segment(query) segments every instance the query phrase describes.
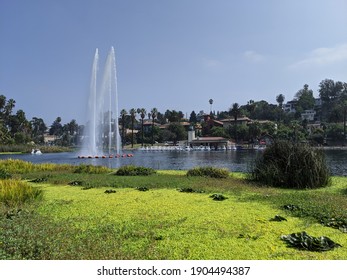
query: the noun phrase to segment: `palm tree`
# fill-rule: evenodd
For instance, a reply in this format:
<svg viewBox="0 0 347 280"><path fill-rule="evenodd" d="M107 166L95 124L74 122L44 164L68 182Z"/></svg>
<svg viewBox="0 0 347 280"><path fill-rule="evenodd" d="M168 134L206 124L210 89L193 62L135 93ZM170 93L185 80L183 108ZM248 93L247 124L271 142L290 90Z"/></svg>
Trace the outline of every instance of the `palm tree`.
<svg viewBox="0 0 347 280"><path fill-rule="evenodd" d="M125 119L127 114L128 114L126 110L124 109L122 109L120 113L121 117L122 125L122 148L124 148L125 138Z"/></svg>
<svg viewBox="0 0 347 280"><path fill-rule="evenodd" d="M212 116L212 109L213 99L209 99L210 109L210 113Z"/></svg>
<svg viewBox="0 0 347 280"><path fill-rule="evenodd" d="M283 103L285 99L285 96L282 94L278 94L280 95L276 96L276 100L278 103L280 108L284 107L283 106Z"/></svg>
<svg viewBox="0 0 347 280"><path fill-rule="evenodd" d="M157 108L153 108L151 111L151 114L150 112L152 119L152 147L154 144L154 123L155 119L157 116L158 112Z"/></svg>
<svg viewBox="0 0 347 280"><path fill-rule="evenodd" d="M136 114L137 113L136 109L132 108L133 109L130 109L131 122L132 135L131 142L131 146L133 149L134 143L134 125Z"/></svg>
<svg viewBox="0 0 347 280"><path fill-rule="evenodd" d="M240 107L238 103L233 103L232 106L229 111L229 115L234 117L234 124L235 138L236 143L237 141L237 123L238 115L239 117L241 110L240 112Z"/></svg>
<svg viewBox="0 0 347 280"><path fill-rule="evenodd" d="M138 114L140 114L141 120L141 125L142 141L142 148L144 145L144 119L146 115L146 109L142 108L138 108L137 111Z"/></svg>

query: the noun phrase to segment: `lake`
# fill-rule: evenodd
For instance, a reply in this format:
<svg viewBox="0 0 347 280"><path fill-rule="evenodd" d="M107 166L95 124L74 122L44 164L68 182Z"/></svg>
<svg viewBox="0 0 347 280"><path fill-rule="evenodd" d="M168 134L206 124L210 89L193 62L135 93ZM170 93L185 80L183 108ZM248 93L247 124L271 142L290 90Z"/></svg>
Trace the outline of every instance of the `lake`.
<svg viewBox="0 0 347 280"><path fill-rule="evenodd" d="M121 166L131 164L139 166L151 167L157 169L186 170L198 166L212 166L226 168L232 171L241 172L245 172L249 171L254 161L262 152L253 150L221 151L144 151L137 150L126 153L133 153L133 157L87 159L78 159L78 153L49 153L40 155L24 154L0 155L0 159L4 159L8 158L19 159L36 163L46 163L69 164L75 165L84 164L101 165L113 168L117 168ZM333 175L347 176L347 150L343 149L339 150L325 150L327 163Z"/></svg>

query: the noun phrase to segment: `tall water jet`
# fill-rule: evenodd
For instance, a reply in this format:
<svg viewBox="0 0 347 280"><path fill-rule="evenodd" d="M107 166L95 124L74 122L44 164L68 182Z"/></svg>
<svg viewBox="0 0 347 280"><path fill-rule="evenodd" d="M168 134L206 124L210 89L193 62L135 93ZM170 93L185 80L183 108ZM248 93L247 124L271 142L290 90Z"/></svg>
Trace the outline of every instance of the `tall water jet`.
<svg viewBox="0 0 347 280"><path fill-rule="evenodd" d="M99 85L98 73L99 55L98 49L96 49L93 62L91 79L90 90L88 101L88 114L84 136L83 147L82 149L83 153L90 155L100 155L107 151L109 155L114 152L120 155L120 146L121 148L118 120L118 96L117 81L116 62L114 48L112 47L107 57L101 81Z"/></svg>

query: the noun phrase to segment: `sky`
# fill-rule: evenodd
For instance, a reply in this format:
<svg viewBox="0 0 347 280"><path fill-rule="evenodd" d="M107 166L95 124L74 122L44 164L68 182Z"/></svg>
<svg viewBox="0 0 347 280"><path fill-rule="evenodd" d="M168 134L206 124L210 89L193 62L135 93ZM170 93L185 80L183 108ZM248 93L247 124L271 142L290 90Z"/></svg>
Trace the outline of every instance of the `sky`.
<svg viewBox="0 0 347 280"><path fill-rule="evenodd" d="M341 0L176 0L29 0L0 0L0 93L16 101L15 111L22 108L29 120L34 117L43 118L48 126L59 116L64 124L74 119L80 124L85 122L94 53L98 47L101 68L112 46L116 51L119 109L144 108L148 111L155 107L163 114L167 109L181 111L189 116L192 111L210 111L209 99L213 99L212 111L227 111L233 103L245 104L251 99L257 101L264 100L275 105L277 94L283 94L286 102L293 99L296 92L308 84L318 98L319 82L325 79L347 82L347 0Z"/></svg>

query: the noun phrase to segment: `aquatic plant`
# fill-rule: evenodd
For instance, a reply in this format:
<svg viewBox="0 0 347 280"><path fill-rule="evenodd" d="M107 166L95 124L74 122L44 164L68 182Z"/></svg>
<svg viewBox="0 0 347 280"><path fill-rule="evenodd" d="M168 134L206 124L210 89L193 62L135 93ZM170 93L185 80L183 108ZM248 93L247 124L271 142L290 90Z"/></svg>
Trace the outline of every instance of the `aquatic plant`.
<svg viewBox="0 0 347 280"><path fill-rule="evenodd" d="M263 154L255 162L254 167L249 177L252 180L269 186L302 189L309 189L325 187L330 184L330 173L325 160L325 156L322 151L309 146L305 144L295 143L288 141L277 141L265 150Z"/></svg>
<svg viewBox="0 0 347 280"><path fill-rule="evenodd" d="M281 239L287 243L289 247L292 247L297 248L302 250L317 251L326 251L331 250L338 247L342 247L340 244L336 243L329 238L325 236L318 237L313 237L309 235L304 231L303 232L288 234L290 235L283 235L282 234Z"/></svg>

